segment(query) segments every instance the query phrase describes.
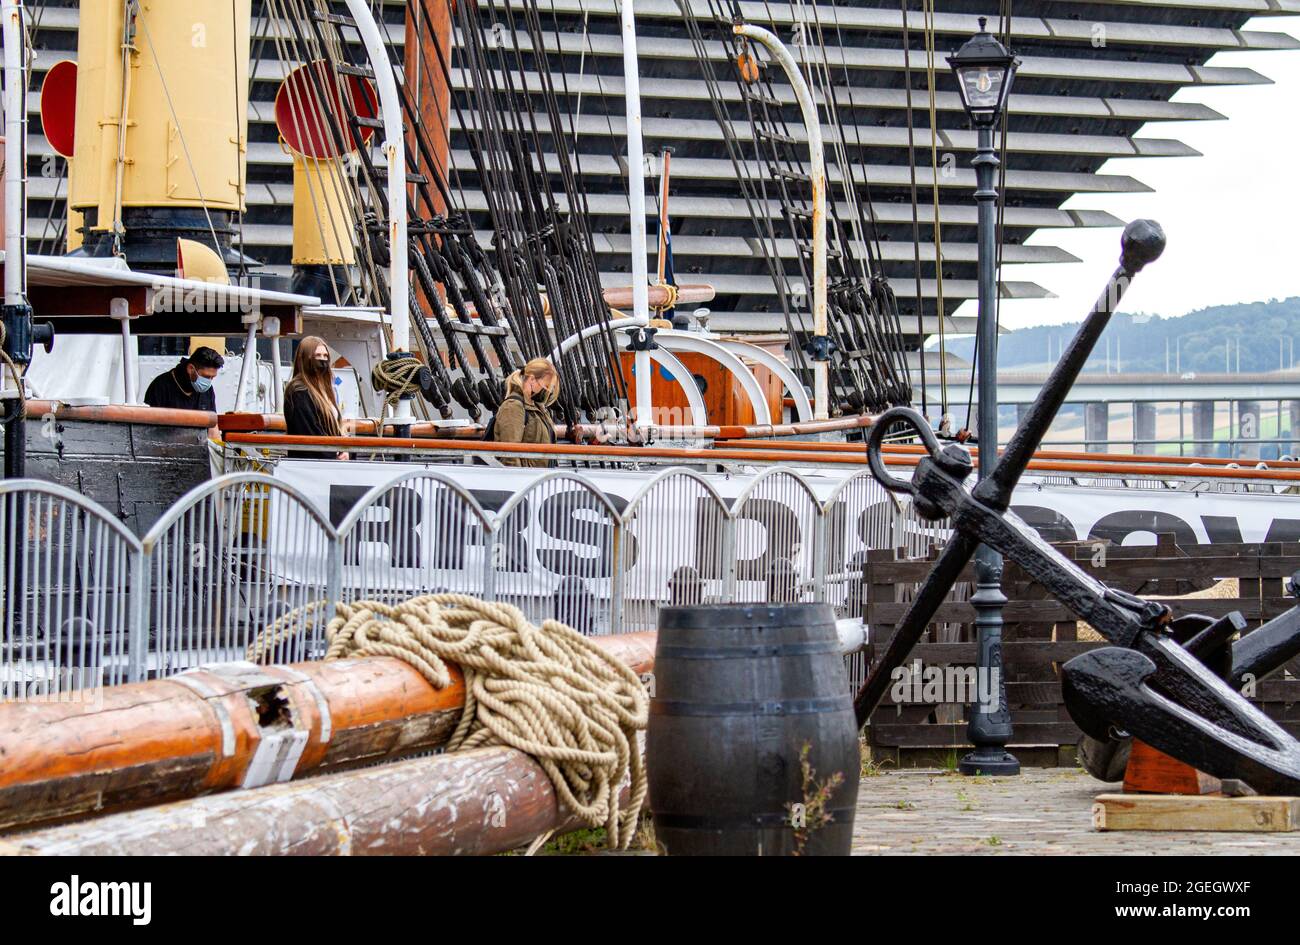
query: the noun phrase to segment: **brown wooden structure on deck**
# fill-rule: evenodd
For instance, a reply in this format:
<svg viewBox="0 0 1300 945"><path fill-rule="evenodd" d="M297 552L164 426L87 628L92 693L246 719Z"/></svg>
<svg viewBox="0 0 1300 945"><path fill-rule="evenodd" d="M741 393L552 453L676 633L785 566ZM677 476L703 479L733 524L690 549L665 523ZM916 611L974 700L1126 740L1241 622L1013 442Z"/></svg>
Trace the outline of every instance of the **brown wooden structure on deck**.
<svg viewBox="0 0 1300 945"><path fill-rule="evenodd" d="M1115 588L1148 596L1182 595L1202 590L1221 578L1238 580L1236 596L1186 598L1166 600L1176 616L1195 612L1216 617L1239 610L1253 628L1293 607L1296 601L1286 594L1285 583L1300 566L1300 543L1286 542L1178 545L1171 534L1162 534L1155 546L1121 546L1095 541L1056 544L1077 565ZM1059 665L1080 653L1106 644L1011 562L1007 562L1003 586L1006 597L1003 656L1014 734L1009 747L1026 765L1072 765L1080 733L1062 704ZM867 737L874 760L901 766L944 766L967 752L965 705L927 702L893 703L888 693L868 724ZM864 570L865 619L870 627L869 660L885 648L914 588L929 574L932 559L906 559L895 551L870 552ZM967 667L975 665L974 606L956 598L941 606L934 623L908 661L920 660L923 667ZM1293 735L1300 735L1300 660L1295 660L1282 672L1258 683L1250 698ZM974 581L972 565L961 580ZM966 596L960 583L953 598Z"/></svg>

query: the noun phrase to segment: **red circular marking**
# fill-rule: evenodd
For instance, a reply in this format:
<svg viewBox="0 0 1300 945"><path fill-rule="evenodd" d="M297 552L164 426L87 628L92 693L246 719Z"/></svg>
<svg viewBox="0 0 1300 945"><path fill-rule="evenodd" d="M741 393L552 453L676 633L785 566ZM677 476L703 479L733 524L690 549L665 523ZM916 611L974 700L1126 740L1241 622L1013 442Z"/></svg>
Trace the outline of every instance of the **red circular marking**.
<svg viewBox="0 0 1300 945"><path fill-rule="evenodd" d="M336 76L325 61L318 60L294 69L284 80L275 99L274 112L277 129L289 147L299 154L314 158L334 158L368 142L374 132L374 128L360 127L360 143L345 120L352 114L373 119L378 113L377 96L369 80L355 76ZM343 138L341 143L332 127L334 123L340 125Z"/></svg>
<svg viewBox="0 0 1300 945"><path fill-rule="evenodd" d="M74 151L77 71L76 62L64 60L55 64L47 73L40 91L40 113L43 132L54 151L65 158L71 157Z"/></svg>

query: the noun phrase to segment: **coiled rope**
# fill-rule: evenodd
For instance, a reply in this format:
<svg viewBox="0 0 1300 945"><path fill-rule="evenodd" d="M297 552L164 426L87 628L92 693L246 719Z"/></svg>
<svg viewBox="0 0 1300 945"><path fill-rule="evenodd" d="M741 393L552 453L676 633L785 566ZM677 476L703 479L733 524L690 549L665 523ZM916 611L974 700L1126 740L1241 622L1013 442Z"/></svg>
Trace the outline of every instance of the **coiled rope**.
<svg viewBox="0 0 1300 945"><path fill-rule="evenodd" d="M416 597L395 605L372 601L336 604L336 615L327 626L327 660L373 656L393 657L411 665L436 689L451 684L448 662L456 663L465 674L465 708L445 750L449 751L503 745L528 753L544 768L563 804L587 826L606 828L609 847L623 850L630 844L648 786L636 735L648 722L648 696L634 671L567 625L550 619L535 627L517 607L449 592ZM319 601L281 617L254 640L245 654L250 661L261 663L278 644L302 631L301 615L325 605ZM629 777L631 791L628 806L620 810L619 791Z"/></svg>
<svg viewBox="0 0 1300 945"><path fill-rule="evenodd" d="M659 305L653 306L654 311L661 316L664 311L673 309L677 305L678 295L678 287L670 283L658 283L667 293L667 297L663 303Z"/></svg>
<svg viewBox="0 0 1300 945"><path fill-rule="evenodd" d="M374 390L385 394L384 407L395 407L402 397L412 396L420 391L416 376L424 364L412 354L401 357L384 359L375 364L371 373L371 383ZM381 435L383 427L382 423L378 425Z"/></svg>

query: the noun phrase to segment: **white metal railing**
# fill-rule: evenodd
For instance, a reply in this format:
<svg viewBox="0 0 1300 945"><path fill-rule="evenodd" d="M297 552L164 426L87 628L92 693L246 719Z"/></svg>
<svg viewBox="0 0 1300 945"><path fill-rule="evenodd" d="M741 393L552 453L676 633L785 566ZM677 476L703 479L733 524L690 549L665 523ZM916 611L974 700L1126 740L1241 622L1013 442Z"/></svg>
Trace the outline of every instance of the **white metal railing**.
<svg viewBox="0 0 1300 945"><path fill-rule="evenodd" d="M138 676L131 658L142 651L139 586L143 559L141 543L123 524L97 504L64 487L43 480L0 481L0 645L0 698L45 698L56 696L71 700Z"/></svg>
<svg viewBox="0 0 1300 945"><path fill-rule="evenodd" d="M757 476L733 502L697 472L679 468L655 474L625 505L576 472L552 470L498 502L480 501L443 470L409 470L369 490L349 508L320 508L292 485L260 473L232 473L206 482L183 497L139 540L106 509L64 487L38 480L0 481L0 698L19 699L76 692L88 687L171 675L202 664L243 659L247 646L278 620L292 624L269 654L276 663L317 658L324 653L324 629L336 602L400 599L420 593L461 592L518 605L535 621L555 617L587 633L619 633L653 628L664 605L733 601L754 602L827 601L844 617L862 616L862 573L868 550L900 547L923 553L944 531L922 523L864 472L847 479L822 503L801 475L776 468Z"/></svg>

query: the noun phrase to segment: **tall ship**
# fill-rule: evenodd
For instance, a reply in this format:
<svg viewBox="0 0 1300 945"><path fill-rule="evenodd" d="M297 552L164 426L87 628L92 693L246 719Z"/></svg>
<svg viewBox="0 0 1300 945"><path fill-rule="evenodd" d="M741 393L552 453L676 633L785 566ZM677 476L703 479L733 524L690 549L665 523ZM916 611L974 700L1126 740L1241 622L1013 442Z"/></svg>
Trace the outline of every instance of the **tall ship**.
<svg viewBox="0 0 1300 945"><path fill-rule="evenodd" d="M1175 99L1180 88L1267 82L1252 69L1208 63L1218 51L1297 48L1288 34L1242 29L1251 16L1300 12L1296 0L1092 3L1040 0L986 10L971 2L761 4L718 0L404 0L91 0L81 3L3 1L5 184L0 547L0 695L11 702L71 694L198 674L338 656L329 612L446 594L511 605L533 622L559 621L588 638L649 633L668 606L828 604L854 692L871 688L867 607L887 593L901 609L919 583L867 579L871 563L923 560L979 543L956 513L904 478L961 489L969 476L986 482L1000 450L1021 466L996 499L1042 541L1091 547L1296 543L1300 375L1226 393L1176 392L1178 448L1164 450L1154 398L1114 381L1091 402L1077 451L1042 439L1128 283L1164 246L1158 225L1130 221L1118 268L1077 336L1020 401L999 400L997 301L1048 296L1038 283L1001 278L1001 266L1072 261L1067 251L1028 238L1045 231L1124 225L1110 213L1064 206L1072 195L1142 192L1138 178L1100 171L1111 157L1196 157L1181 141L1148 135L1163 122L1224 119L1207 106ZM276 773L324 748L287 726L279 685L247 683ZM1129 398L1134 423L1125 451L1114 453L1103 406ZM958 561L946 592L963 605L1001 579L969 579ZM1218 401L1228 401L1230 455L1213 455ZM1207 591L1215 574L1163 577L1179 593ZM978 334L975 358L954 355L951 339ZM954 625L937 623L933 643L957 643ZM1137 576L1114 593L1131 597L1151 584Z"/></svg>

